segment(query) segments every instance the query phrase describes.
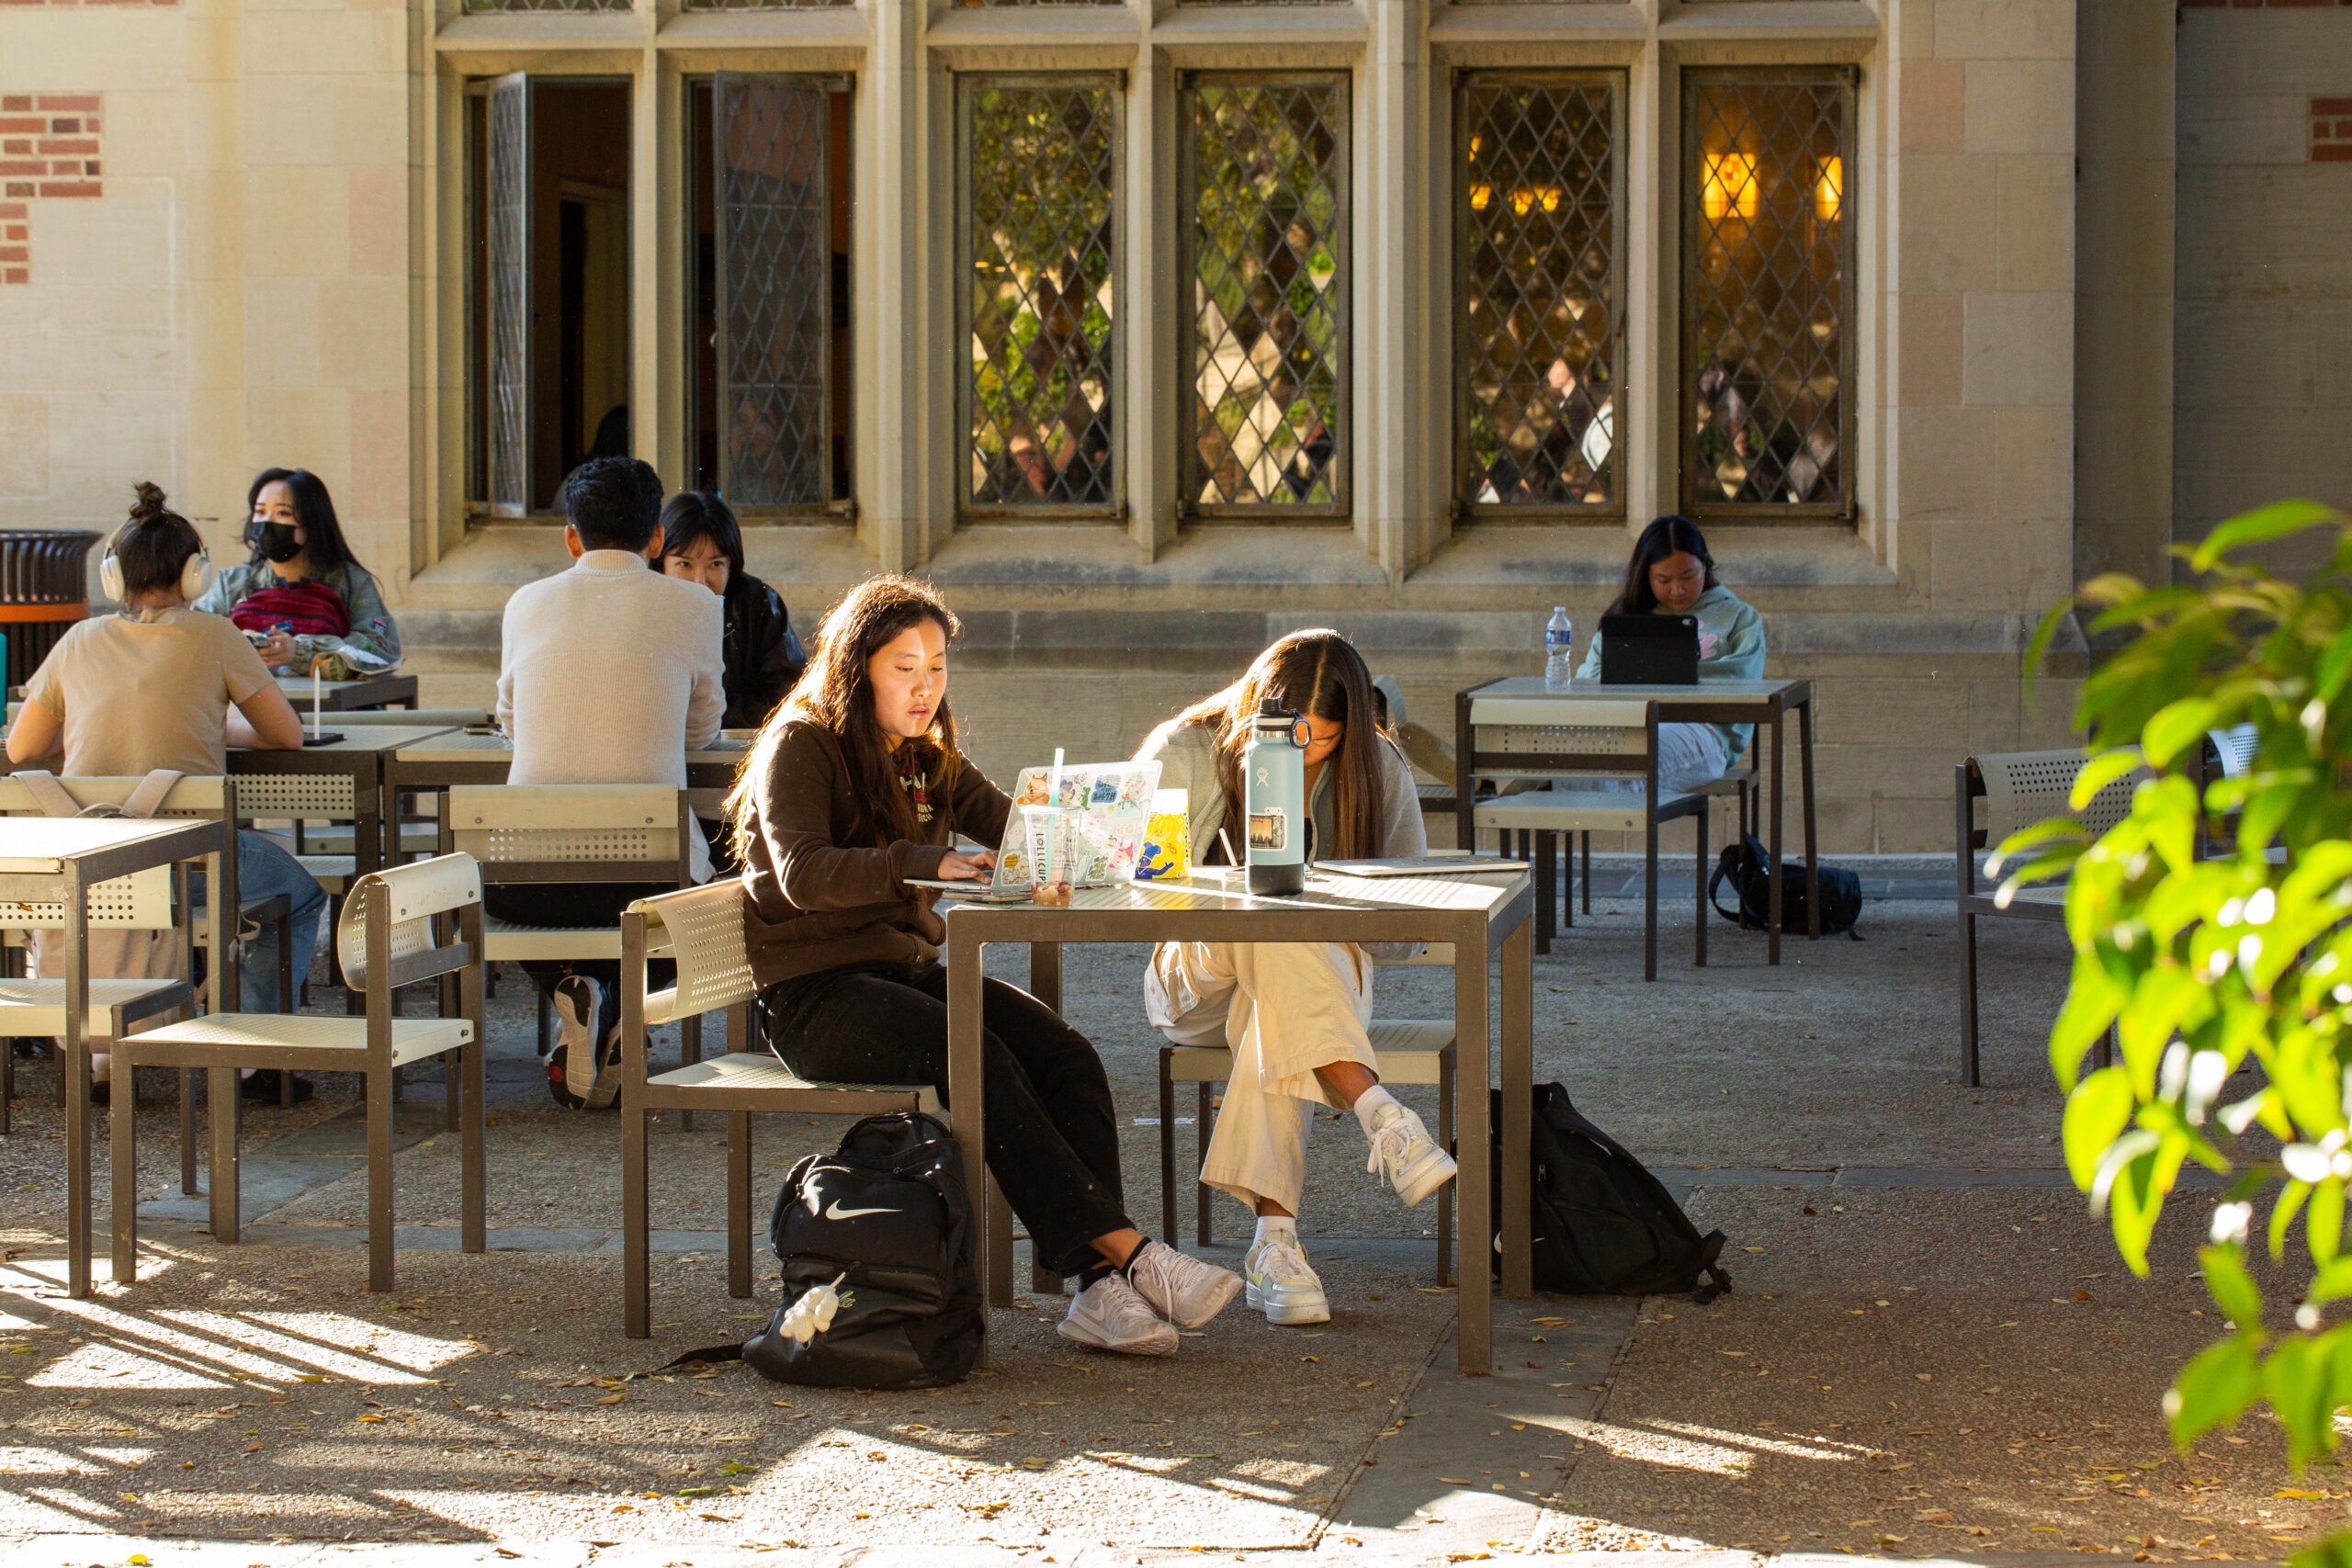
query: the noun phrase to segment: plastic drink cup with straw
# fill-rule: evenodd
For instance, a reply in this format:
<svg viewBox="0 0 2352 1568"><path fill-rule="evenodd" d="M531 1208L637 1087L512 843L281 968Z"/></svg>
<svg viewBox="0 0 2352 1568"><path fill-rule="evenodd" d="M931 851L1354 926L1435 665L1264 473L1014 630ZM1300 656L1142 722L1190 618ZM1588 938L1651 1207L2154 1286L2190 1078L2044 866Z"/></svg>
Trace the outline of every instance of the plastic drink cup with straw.
<svg viewBox="0 0 2352 1568"><path fill-rule="evenodd" d="M1033 903L1042 908L1067 908L1083 860L1083 810L1046 806L1022 807L1028 856Z"/></svg>

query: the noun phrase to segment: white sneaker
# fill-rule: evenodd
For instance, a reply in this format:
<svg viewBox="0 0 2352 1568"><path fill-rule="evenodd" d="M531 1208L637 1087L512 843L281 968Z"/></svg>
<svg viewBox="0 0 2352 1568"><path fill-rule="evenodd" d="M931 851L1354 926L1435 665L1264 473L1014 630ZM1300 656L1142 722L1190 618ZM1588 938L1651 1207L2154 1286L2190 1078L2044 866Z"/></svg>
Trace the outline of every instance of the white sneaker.
<svg viewBox="0 0 2352 1568"><path fill-rule="evenodd" d="M1280 1325L1318 1324L1329 1322L1329 1299L1319 1280L1306 1261L1295 1232L1275 1231L1251 1247L1244 1262L1247 1303L1262 1311L1270 1324Z"/></svg>
<svg viewBox="0 0 2352 1568"><path fill-rule="evenodd" d="M1078 1293L1056 1330L1063 1337L1095 1348L1134 1355L1166 1356L1176 1353L1180 1338L1173 1325L1160 1318L1121 1274L1114 1270Z"/></svg>
<svg viewBox="0 0 2352 1568"><path fill-rule="evenodd" d="M1127 1267L1126 1278L1153 1311L1181 1328L1200 1328L1213 1319L1242 1290L1243 1280L1233 1272L1190 1257L1163 1243L1148 1240Z"/></svg>
<svg viewBox="0 0 2352 1568"><path fill-rule="evenodd" d="M1418 1114L1402 1105L1389 1105L1377 1111L1366 1172L1379 1176L1394 1189L1408 1208L1414 1207L1456 1176L1456 1161L1432 1140Z"/></svg>

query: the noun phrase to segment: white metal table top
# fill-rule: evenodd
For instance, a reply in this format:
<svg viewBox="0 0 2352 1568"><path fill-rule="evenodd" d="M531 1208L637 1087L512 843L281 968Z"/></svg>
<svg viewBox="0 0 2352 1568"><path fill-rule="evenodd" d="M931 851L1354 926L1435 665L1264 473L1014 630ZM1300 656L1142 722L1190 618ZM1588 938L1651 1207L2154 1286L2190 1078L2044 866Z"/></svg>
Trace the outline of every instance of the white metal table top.
<svg viewBox="0 0 2352 1568"><path fill-rule="evenodd" d="M247 770L270 759L323 754L373 752L380 754L398 751L449 732L447 725L391 726L354 726L347 729L337 730L336 715L331 710L322 716L321 730L341 734L342 739L302 747L299 751L289 749L236 749L232 753ZM311 731L308 713L303 715L305 734Z"/></svg>
<svg viewBox="0 0 2352 1568"><path fill-rule="evenodd" d="M481 761L512 750L512 740L503 734L449 729L414 737L397 747L400 760L405 762ZM749 748L749 741L724 736L709 747L686 750L688 761L719 761L738 759Z"/></svg>
<svg viewBox="0 0 2352 1568"><path fill-rule="evenodd" d="M102 852L139 845L150 840L187 836L193 843L219 834L217 822L180 818L162 818L0 817L0 873L14 874L61 874L67 862Z"/></svg>
<svg viewBox="0 0 2352 1568"><path fill-rule="evenodd" d="M1519 676L1498 679L1472 689L1473 698L1549 699L1559 701L1654 701L1665 703L1751 704L1759 707L1808 682L1792 679L1757 679L1702 678L1694 684L1604 684L1597 681L1579 681L1566 689L1551 689L1541 677Z"/></svg>

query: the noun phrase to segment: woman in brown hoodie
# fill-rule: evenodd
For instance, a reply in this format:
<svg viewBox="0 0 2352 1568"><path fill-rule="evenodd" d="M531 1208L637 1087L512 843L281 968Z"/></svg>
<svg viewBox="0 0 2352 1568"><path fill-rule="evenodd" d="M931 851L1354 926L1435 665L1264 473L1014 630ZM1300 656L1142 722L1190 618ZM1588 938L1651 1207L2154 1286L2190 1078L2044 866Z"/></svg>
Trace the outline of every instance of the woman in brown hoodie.
<svg viewBox="0 0 2352 1568"><path fill-rule="evenodd" d="M956 832L992 845L1002 839L1011 802L959 751L946 696L946 650L958 622L931 587L910 578L882 575L854 588L825 618L808 670L765 725L726 804L747 893L746 937L768 1041L793 1070L813 1082L928 1083L945 1097L946 988L934 892L908 886L910 879L982 880L994 856L955 852ZM1133 1354L1172 1354L1182 1327L1204 1325L1240 1290L1240 1279L1141 1235L1124 1212L1115 1113L1106 1075L1093 1045L1035 998L1000 980L983 983L983 1085L988 1164L1045 1264L1082 1282L1058 1331L1081 1344Z"/></svg>

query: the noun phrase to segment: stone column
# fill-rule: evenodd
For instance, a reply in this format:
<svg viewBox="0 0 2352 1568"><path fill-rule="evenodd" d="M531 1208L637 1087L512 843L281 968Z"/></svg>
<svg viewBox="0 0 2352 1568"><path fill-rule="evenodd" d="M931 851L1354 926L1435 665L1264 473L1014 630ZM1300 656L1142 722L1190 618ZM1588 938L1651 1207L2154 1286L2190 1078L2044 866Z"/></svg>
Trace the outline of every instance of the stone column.
<svg viewBox="0 0 2352 1568"><path fill-rule="evenodd" d="M870 370L857 412L865 475L861 486L860 538L884 570L900 570L917 563L925 552L925 501L929 459L923 336L930 320L925 193L930 161L924 155L928 74L922 44L926 0L875 0L871 12L874 32L861 108L865 130L856 175L864 255L859 278L865 299L860 322L871 345L858 358Z"/></svg>
<svg viewBox="0 0 2352 1568"><path fill-rule="evenodd" d="M1358 247L1354 317L1356 403L1351 431L1358 536L1395 584L1423 558L1424 478L1431 456L1421 438L1430 385L1429 310L1437 288L1428 273L1430 248L1423 161L1429 154L1426 90L1430 62L1424 0L1370 0L1370 57L1361 77L1363 101L1355 110L1359 165L1351 179L1359 206L1351 225Z"/></svg>

